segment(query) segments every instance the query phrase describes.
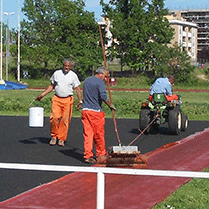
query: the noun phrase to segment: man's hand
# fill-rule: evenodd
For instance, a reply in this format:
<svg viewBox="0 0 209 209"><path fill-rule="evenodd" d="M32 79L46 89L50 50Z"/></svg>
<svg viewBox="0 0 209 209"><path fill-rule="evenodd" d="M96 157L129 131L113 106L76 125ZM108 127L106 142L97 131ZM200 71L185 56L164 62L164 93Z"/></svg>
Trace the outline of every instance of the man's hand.
<svg viewBox="0 0 209 209"><path fill-rule="evenodd" d="M109 100L106 100L105 102L111 110L116 110L116 108L113 104L112 102L111 104Z"/></svg>
<svg viewBox="0 0 209 209"><path fill-rule="evenodd" d="M110 109L115 111L116 109L116 108L112 103L109 107Z"/></svg>
<svg viewBox="0 0 209 209"><path fill-rule="evenodd" d="M49 85L47 89L37 97L35 99L36 101L40 101L40 100L54 89L54 84L50 84L52 85Z"/></svg>
<svg viewBox="0 0 209 209"><path fill-rule="evenodd" d="M77 104L77 109L76 110L82 109L81 108L83 103L81 99Z"/></svg>
<svg viewBox="0 0 209 209"><path fill-rule="evenodd" d="M39 101L44 97L41 93L39 96L34 99L37 101Z"/></svg>

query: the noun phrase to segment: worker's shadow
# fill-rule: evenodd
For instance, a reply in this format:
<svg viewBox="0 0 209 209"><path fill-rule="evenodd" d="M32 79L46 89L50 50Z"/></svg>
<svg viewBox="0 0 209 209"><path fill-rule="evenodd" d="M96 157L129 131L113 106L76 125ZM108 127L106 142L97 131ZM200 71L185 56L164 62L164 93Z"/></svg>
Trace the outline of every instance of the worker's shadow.
<svg viewBox="0 0 209 209"><path fill-rule="evenodd" d="M49 144L49 143L51 139L52 138L42 137L35 137L33 138L21 140L18 141L24 144L37 144L36 140L37 141L38 141L44 144Z"/></svg>
<svg viewBox="0 0 209 209"><path fill-rule="evenodd" d="M83 154L83 150L82 150L79 148L77 148L70 146L70 149L64 150L59 150L59 152L65 155L76 159L82 162L84 162ZM19 139L20 143L31 145L32 144L37 144L37 140L38 141L44 144L49 144L49 143L51 139L52 138L42 137L36 137L28 139L20 140Z"/></svg>
<svg viewBox="0 0 209 209"><path fill-rule="evenodd" d="M79 148L76 148L71 146L70 145L71 149L64 150L60 150L58 151L65 155L76 159L82 162L84 162L83 152L84 151Z"/></svg>

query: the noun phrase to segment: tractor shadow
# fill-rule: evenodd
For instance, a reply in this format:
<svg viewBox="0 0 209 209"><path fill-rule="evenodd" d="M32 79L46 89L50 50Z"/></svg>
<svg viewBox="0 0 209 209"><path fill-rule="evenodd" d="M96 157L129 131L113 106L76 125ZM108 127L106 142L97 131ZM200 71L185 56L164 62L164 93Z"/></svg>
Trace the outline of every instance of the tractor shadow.
<svg viewBox="0 0 209 209"><path fill-rule="evenodd" d="M171 135L170 131L169 131L168 127L163 126L158 128L160 129L156 131L152 131L152 132L148 134L144 133L142 134L143 136L154 135L158 134L163 135ZM136 129L132 129L129 133L136 134L138 135L142 133L141 132L140 129L134 128Z"/></svg>

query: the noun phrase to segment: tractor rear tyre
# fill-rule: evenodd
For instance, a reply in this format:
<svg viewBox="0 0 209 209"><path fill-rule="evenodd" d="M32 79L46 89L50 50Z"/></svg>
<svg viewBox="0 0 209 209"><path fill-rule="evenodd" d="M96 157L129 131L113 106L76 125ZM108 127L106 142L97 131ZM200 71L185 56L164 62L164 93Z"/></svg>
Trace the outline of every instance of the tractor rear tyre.
<svg viewBox="0 0 209 209"><path fill-rule="evenodd" d="M182 131L186 131L188 127L189 122L188 118L186 114L182 114L181 125L182 125L181 129Z"/></svg>
<svg viewBox="0 0 209 209"><path fill-rule="evenodd" d="M150 131L150 127L147 128L148 125L149 125L150 121L150 110L146 109L141 109L139 119L139 127L142 132L143 130L145 134L149 134ZM145 130L146 127L147 129Z"/></svg>
<svg viewBox="0 0 209 209"><path fill-rule="evenodd" d="M174 108L174 109L169 111L168 122L169 130L171 133L172 134L178 135L180 133L181 129L181 121L182 121L181 117L181 113L179 109L180 108Z"/></svg>

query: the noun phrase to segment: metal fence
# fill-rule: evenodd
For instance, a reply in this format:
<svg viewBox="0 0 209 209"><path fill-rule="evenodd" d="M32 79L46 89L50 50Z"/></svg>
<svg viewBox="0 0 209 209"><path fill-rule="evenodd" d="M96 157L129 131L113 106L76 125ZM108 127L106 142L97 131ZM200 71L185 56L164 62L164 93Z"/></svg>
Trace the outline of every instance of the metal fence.
<svg viewBox="0 0 209 209"><path fill-rule="evenodd" d="M5 169L31 170L46 171L53 171L74 172L80 172L97 173L97 209L104 209L105 197L105 174L112 174L133 175L154 176L175 177L196 178L209 178L209 173L205 172L183 171L172 171L160 170L138 169L114 168L100 167L86 167L72 166L50 165L28 164L6 163L0 163L0 168Z"/></svg>

